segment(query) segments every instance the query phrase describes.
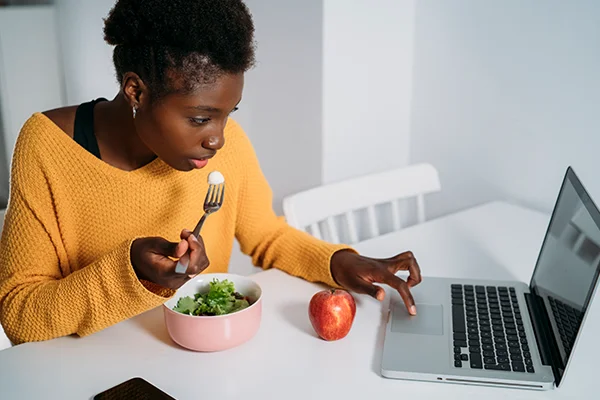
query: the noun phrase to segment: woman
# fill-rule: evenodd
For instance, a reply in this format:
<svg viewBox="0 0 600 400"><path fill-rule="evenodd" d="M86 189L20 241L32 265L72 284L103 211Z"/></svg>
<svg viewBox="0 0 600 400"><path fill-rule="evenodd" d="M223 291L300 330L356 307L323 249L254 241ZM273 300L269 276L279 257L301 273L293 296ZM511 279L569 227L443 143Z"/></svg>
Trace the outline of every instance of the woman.
<svg viewBox="0 0 600 400"><path fill-rule="evenodd" d="M229 116L241 101L245 72L254 64L253 21L242 0L118 0L105 22L105 40L114 47L114 60L120 91L112 100L98 99L79 105L34 114L22 127L13 157L10 199L0 246L0 320L12 343L45 340L70 334L87 335L164 303L189 278L199 273L226 271L235 236L239 240L243 252L251 256L255 264L264 268L275 267L305 279L383 298L385 291L373 282L388 284L400 292L410 313L416 313L409 287L420 282L420 272L413 255L407 252L385 261L362 257L346 246L328 244L290 227L271 210L272 195L246 134ZM207 189L207 174L215 169L224 174L228 189L222 209L208 218L198 239L185 227L193 227L202 213L201 205ZM186 274L175 273L176 260L184 256L190 260ZM398 270L410 270L408 283L393 274Z"/></svg>

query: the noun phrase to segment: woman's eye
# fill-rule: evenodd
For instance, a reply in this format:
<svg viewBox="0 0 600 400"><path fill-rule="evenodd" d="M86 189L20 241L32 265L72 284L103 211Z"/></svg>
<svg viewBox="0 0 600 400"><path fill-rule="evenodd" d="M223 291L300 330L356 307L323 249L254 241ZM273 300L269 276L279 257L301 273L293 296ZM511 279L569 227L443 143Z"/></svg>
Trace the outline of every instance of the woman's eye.
<svg viewBox="0 0 600 400"><path fill-rule="evenodd" d="M239 108L237 107L235 107L231 112L230 114L235 113L237 111L238 111Z"/></svg>
<svg viewBox="0 0 600 400"><path fill-rule="evenodd" d="M210 122L210 118L190 118L190 122L191 122L196 125L201 125L206 124L209 120Z"/></svg>

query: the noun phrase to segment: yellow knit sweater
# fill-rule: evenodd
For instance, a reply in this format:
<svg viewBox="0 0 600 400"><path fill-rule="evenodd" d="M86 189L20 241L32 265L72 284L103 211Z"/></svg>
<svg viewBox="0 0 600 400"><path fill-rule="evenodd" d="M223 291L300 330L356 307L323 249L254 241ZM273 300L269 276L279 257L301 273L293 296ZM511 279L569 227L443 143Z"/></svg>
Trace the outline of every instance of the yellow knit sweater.
<svg viewBox="0 0 600 400"><path fill-rule="evenodd" d="M136 237L159 236L177 242L182 228L193 229L202 213L202 204L207 188L207 174L218 169L225 177L228 189L222 209L208 218L201 233L210 262L207 272L226 272L235 236L239 240L242 251L251 256L255 265L265 268L275 267L308 280L334 285L329 266L332 253L346 246L330 245L292 228L272 211L272 193L262 173L250 141L237 123L230 119L225 131L226 144L204 169L187 172L176 171L159 159L131 172L118 169L98 159L78 144L42 113L35 113L24 125L17 141L12 164L10 197L0 244L0 321L12 343L45 340L71 334L87 335L160 305L174 295L172 291L138 279L130 263L130 245Z"/></svg>

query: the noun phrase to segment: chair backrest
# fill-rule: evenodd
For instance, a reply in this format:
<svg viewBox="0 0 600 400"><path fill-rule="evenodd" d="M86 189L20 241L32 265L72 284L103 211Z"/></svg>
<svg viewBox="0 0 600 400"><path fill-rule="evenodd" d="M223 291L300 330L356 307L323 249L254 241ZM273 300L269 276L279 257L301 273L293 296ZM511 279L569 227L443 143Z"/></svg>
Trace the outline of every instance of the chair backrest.
<svg viewBox="0 0 600 400"><path fill-rule="evenodd" d="M283 201L283 210L287 221L291 226L309 233L316 237L334 243L340 243L341 230L336 222L340 218L345 221L347 238L344 243L352 244L359 241L357 211L366 210L367 218L367 238L381 235L376 212L376 206L387 203L391 204L391 218L392 230L400 230L403 226L401 215L401 201L410 198L416 198L417 218L418 224L425 221L424 195L441 190L438 172L431 164L423 163L359 177L317 187L288 196Z"/></svg>

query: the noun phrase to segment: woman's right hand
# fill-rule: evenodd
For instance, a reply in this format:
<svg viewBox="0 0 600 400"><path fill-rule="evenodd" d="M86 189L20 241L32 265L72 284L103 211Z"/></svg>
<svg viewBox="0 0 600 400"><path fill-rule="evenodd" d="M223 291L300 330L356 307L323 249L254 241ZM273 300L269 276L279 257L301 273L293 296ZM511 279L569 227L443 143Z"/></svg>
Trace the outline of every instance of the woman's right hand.
<svg viewBox="0 0 600 400"><path fill-rule="evenodd" d="M190 279L205 270L209 265L209 261L205 251L204 244L201 237L197 238L188 230L183 230L181 234L181 241L177 243L168 241L160 237L149 237L136 239L132 244L130 254L132 264L138 278L146 280L170 289L177 289ZM175 273L177 262L171 258L179 259L185 255L189 258L188 268L185 274Z"/></svg>

